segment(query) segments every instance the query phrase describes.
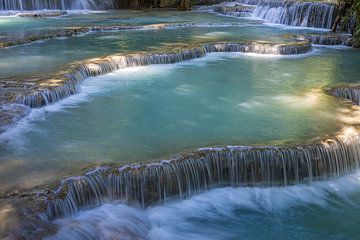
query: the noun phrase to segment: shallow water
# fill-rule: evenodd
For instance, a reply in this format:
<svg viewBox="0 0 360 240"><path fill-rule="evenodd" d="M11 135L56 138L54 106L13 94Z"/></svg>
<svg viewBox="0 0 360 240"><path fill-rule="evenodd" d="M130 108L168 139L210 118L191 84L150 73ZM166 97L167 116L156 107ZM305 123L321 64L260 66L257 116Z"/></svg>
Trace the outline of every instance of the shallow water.
<svg viewBox="0 0 360 240"><path fill-rule="evenodd" d="M28 116L0 136L0 192L23 188L29 188L71 175L76 175L93 165L113 162L120 164L151 161L185 151L216 145L259 145L307 143L327 137L344 127L348 119L349 105L322 92L325 87L346 83L358 83L360 79L360 52L349 48L316 47L311 53L298 56L283 57L248 54L210 54L204 58L176 64L133 68L85 80L81 86L81 93L49 106L32 110ZM222 188L199 194L182 202L169 202L164 206L156 206L143 210L119 203L109 204L81 213L75 217L56 220L61 228L55 239L116 239L122 237L161 239L237 239L241 236L246 239L358 239L360 188L360 173L355 174L331 181L278 188ZM0 81L16 80L21 82L33 77L49 75L60 69L67 69L70 63L111 54L144 51L166 51L183 44L190 45L215 41L291 41L283 35L323 31L303 28L292 28L276 25L264 25L262 21L248 18L225 17L209 13L180 13L172 11L113 11L109 12L84 12L56 18L36 19L0 16L0 40L20 38L27 35L56 32L58 28L123 25L143 25L159 23L197 23L193 26L157 30L95 33L65 39L47 40L0 50Z"/></svg>
<svg viewBox="0 0 360 240"><path fill-rule="evenodd" d="M260 188L222 188L209 191L180 202L170 202L163 206L154 207L143 210L122 204L107 204L99 208L83 212L73 218L60 219L55 221L60 227L58 234L48 239L77 239L81 238L94 239L100 237L104 239L117 239L135 236L139 239L247 239L357 239L359 234L358 227L360 220L359 216L360 208L360 172L339 179L314 183L310 185L301 185L284 187Z"/></svg>
<svg viewBox="0 0 360 240"><path fill-rule="evenodd" d="M284 29L280 27L271 27L263 25L260 20L227 17L206 13L197 12L179 13L175 11L114 11L114 12L79 14L56 18L42 19L34 19L14 17L0 17L0 36L11 39L33 34L53 32L60 28L83 26L81 27L124 25L144 25L160 23L192 23L199 24L195 27L185 27L157 30L135 30L123 32L91 33L66 39L46 40L20 46L15 46L0 50L0 80L6 80L11 79L24 80L34 77L39 77L45 74L50 74L60 69L66 69L66 65L72 62L119 53L126 53L140 51L169 51L172 47L187 44L193 45L206 42L221 41L254 41L258 40L277 41L290 41L290 39L280 36L289 33L298 33L315 32L310 29Z"/></svg>
<svg viewBox="0 0 360 240"><path fill-rule="evenodd" d="M356 79L359 74L355 67L342 70L337 69L337 64L350 64L353 51L319 48L312 53L299 56L280 57L243 54L210 54L204 58L172 65L158 65L121 70L114 73L85 80L81 87L81 93L50 106L33 110L29 116L0 136L1 160L5 170L1 175L0 180L4 189L14 185L26 187L59 176L63 176L95 162L116 162L120 163L148 161L192 149L217 145L264 145L308 142L312 139L320 139L341 129L344 125L342 112L345 106L341 105L341 101L325 94L321 89L329 85L352 80L350 76Z"/></svg>

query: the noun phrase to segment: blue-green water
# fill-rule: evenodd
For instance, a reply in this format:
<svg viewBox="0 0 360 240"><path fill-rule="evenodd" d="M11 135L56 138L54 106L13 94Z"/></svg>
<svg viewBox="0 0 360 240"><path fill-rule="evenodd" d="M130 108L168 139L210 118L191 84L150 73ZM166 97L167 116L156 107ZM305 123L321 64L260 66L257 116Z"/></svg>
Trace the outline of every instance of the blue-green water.
<svg viewBox="0 0 360 240"><path fill-rule="evenodd" d="M144 51L169 51L172 47L187 44L191 45L205 42L220 41L252 41L256 40L279 41L289 41L290 39L282 37L282 34L314 32L314 30L304 29L286 29L264 26L260 20L243 19L224 17L208 13L179 13L175 11L133 11L116 11L108 13L93 13L46 19L36 19L9 17L0 17L0 36L11 39L26 35L53 32L60 28L81 26L85 27L98 26L129 25L144 25L160 23L194 23L201 26L194 27L141 31L137 30L133 31L88 34L67 39L46 40L25 45L1 49L0 54L0 79L15 79L20 81L43 76L66 68L69 63L111 54ZM228 27L229 24L238 26Z"/></svg>
<svg viewBox="0 0 360 240"><path fill-rule="evenodd" d="M321 139L338 131L345 125L344 107L341 101L325 94L321 88L334 84L358 79L359 75L352 57L356 58L356 54L350 50L316 49L313 54L294 57L274 57L238 54L211 54L204 58L172 65L158 65L121 70L117 72L94 78L87 79L82 85L82 93L50 106L33 110L31 114L14 127L0 136L1 161L7 170L1 178L3 188L9 182L16 185L33 184L28 180L29 176L36 182L67 174L93 163L110 162L124 163L154 160L181 152L216 145L264 145L308 142L313 139ZM336 67L340 64L347 64L347 68L340 70ZM21 175L10 173L22 171Z"/></svg>
<svg viewBox="0 0 360 240"><path fill-rule="evenodd" d="M71 175L75 175L93 165L114 162L119 165L131 162L146 162L170 157L178 153L215 145L268 145L305 143L326 138L350 123L349 105L324 93L326 87L344 83L358 83L360 79L360 52L349 48L327 48L315 47L311 53L298 56L282 57L239 54L210 54L204 58L172 65L158 65L128 69L85 80L82 84L80 93L55 104L39 109L33 109L29 115L0 136L0 192L21 188L29 188ZM171 202L167 205L141 210L122 205L107 205L72 218L57 221L62 227L59 234L67 239L82 236L72 232L76 226L89 236L112 239L121 234L135 233L142 237L154 239L339 239L358 239L359 177L357 173L338 180L281 188L223 188L200 194L183 202ZM113 11L76 15L47 19L36 19L9 17L0 17L0 39L12 39L27 35L51 32L63 27L102 25L138 25L160 23L198 23L197 27L184 27L143 31L93 33L66 39L47 40L0 50L0 80L5 82L10 79L25 83L30 78L51 75L59 70L66 70L72 62L118 53L166 51L174 47L216 41L251 41L255 40L290 41L284 34L314 32L310 29L294 29L266 26L257 20L222 17L206 13L180 13L172 11Z"/></svg>

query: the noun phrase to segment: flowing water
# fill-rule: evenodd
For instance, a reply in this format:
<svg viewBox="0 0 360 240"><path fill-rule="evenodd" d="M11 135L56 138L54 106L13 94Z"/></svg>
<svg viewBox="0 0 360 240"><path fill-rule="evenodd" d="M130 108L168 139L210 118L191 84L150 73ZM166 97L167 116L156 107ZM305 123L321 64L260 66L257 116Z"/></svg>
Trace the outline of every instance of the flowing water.
<svg viewBox="0 0 360 240"><path fill-rule="evenodd" d="M107 204L99 208L81 213L77 217L61 219L56 221L60 228L59 233L48 239L95 239L99 238L108 239L134 238L139 239L259 239L357 239L359 234L358 228L360 207L359 203L360 197L360 173L356 173L339 179L326 182L320 182L309 185L301 185L278 188L222 188L199 194L189 199L178 202L170 202L164 206L153 207L143 210L122 204L111 205Z"/></svg>
<svg viewBox="0 0 360 240"><path fill-rule="evenodd" d="M126 68L103 75L85 79L78 87L79 93L52 104L28 110L29 114L0 135L0 192L15 189L26 189L71 175L77 175L92 166L111 163L117 166L132 163L147 163L162 159L169 159L178 154L214 146L243 145L249 146L295 145L319 142L341 131L347 134L358 121L358 108L325 93L325 88L342 84L358 84L360 77L359 66L360 52L351 48L315 46L311 52L298 55L283 56L248 53L210 53L200 58L177 63ZM248 184L228 184L227 179L216 182L221 186L229 186L204 192L179 202L171 201L162 206L154 206L143 209L117 202L100 206L98 199L90 199L92 190L78 188L75 177L73 196L84 196L88 207L99 207L85 212L69 211L74 217L54 220L60 227L55 239L116 239L120 237L143 239L237 239L241 236L247 239L289 238L302 239L355 239L359 233L356 227L360 222L355 213L359 211L359 172L338 179L286 187L237 187ZM75 37L46 40L0 49L0 81L2 85L0 100L11 94L31 88L38 78L49 78L72 65L89 59L115 54L128 54L142 52L168 52L175 48L186 48L210 42L246 42L263 41L288 43L296 40L288 36L297 35L317 36L331 26L333 5L278 3L271 1L256 1L257 6L251 10L252 17L259 17L268 22L304 27L289 28L283 25L264 25L260 19L227 17L206 12L179 13L174 11L123 11L89 12L45 19L36 19L7 16L0 17L0 40L16 40L26 36L52 33L78 27L131 25L135 26L165 23L174 24L160 29L90 32ZM289 170L299 162L319 161L319 174L333 156L337 164L330 166L332 173L323 173L330 175L343 174L358 163L357 138L347 146L340 144L338 148L325 144L317 148L295 147L301 156L289 149ZM108 6L94 7L94 1L49 1L47 6L43 1L20 1L0 1L0 9L7 10L62 9L102 9ZM203 190L208 188L198 185L200 174L192 171L191 175L198 181L186 179L182 182L184 189ZM333 94L358 101L358 91L339 87ZM310 172L306 173L296 172L295 183L318 174ZM254 162L266 154L261 149L257 155L253 154ZM103 182L99 181L89 185L99 191ZM318 40L314 37L313 43L330 42L334 40ZM196 163L190 160L187 165L193 170ZM318 18L309 18L315 11L319 12ZM254 5L255 1L240 1ZM162 191L165 198L172 195ZM254 171L250 165L245 169ZM261 162L261 167L270 166ZM182 168L181 161L176 168Z"/></svg>
<svg viewBox="0 0 360 240"><path fill-rule="evenodd" d="M1 159L7 170L1 177L2 186L6 188L6 182L17 185L34 184L28 178L36 180L68 172L76 161L79 167L94 162L134 162L154 159L175 153L204 146L249 144L268 145L276 143L298 143L333 133L344 126L342 111L343 107L338 100L323 93L321 88L335 83L356 80L359 76L353 56L356 60L359 55L350 50L316 49L314 53L298 57L271 57L241 54L211 54L203 59L193 60L173 65L159 65L126 69L98 77L87 79L81 86L81 93L50 106L32 110L29 116L14 127L1 135ZM341 72L336 69L338 62L349 66ZM23 172L16 176L12 171Z"/></svg>

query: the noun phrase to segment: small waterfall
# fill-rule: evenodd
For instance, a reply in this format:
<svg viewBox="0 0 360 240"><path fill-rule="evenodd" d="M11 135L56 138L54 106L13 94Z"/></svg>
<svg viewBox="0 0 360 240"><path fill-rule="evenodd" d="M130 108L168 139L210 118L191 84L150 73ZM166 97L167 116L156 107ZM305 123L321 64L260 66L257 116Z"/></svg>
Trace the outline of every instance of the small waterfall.
<svg viewBox="0 0 360 240"><path fill-rule="evenodd" d="M268 22L293 26L311 27L318 28L326 28L330 29L332 25L335 18L336 6L332 4L323 3L319 2L307 2L279 1L275 1L271 0L269 1L262 1L258 7L254 11L253 16L261 18Z"/></svg>
<svg viewBox="0 0 360 240"><path fill-rule="evenodd" d="M213 11L221 13L225 15L238 15L240 16L252 13L252 16L260 18L270 23L283 24L293 26L321 28L331 28L336 16L336 5L322 2L306 2L288 1L266 0L239 0L235 3L257 6L254 10L247 6L242 6L237 4L233 6L220 5L214 6Z"/></svg>
<svg viewBox="0 0 360 240"><path fill-rule="evenodd" d="M282 55L299 54L305 53L311 50L311 44L307 42L298 42L282 44L255 42L253 43L209 43L195 48L174 53L152 54L146 54L115 56L107 58L97 62L85 64L75 69L70 73L65 75L65 80L56 86L52 86L44 89L37 89L33 93L26 95L17 97L16 102L34 108L44 106L58 101L79 92L79 88L78 84L85 79L89 77L96 76L112 72L116 70L130 67L143 66L154 64L171 64L183 61L202 57L211 52L235 52Z"/></svg>
<svg viewBox="0 0 360 240"><path fill-rule="evenodd" d="M340 98L348 99L349 100L358 105L360 105L360 89L357 85L356 87L342 87L332 88L328 90L329 93Z"/></svg>
<svg viewBox="0 0 360 240"><path fill-rule="evenodd" d="M306 34L308 35L303 35L295 36L295 39L301 41L306 41L306 40L313 44L324 45L334 45L351 46L351 36L349 35L338 35L318 34Z"/></svg>
<svg viewBox="0 0 360 240"><path fill-rule="evenodd" d="M81 177L74 177L63 180L60 189L48 195L47 210L41 216L43 220L76 214L80 210L101 205L106 202L116 200L121 200L127 203L137 204L144 207L157 203L161 203L170 198L176 197L182 199L189 197L194 193L207 190L214 187L235 186L275 186L293 184L301 182L310 182L316 179L323 179L332 176L340 176L347 173L351 170L359 167L360 161L360 148L358 135L344 139L328 140L322 143L290 147L231 147L202 149L198 151L175 159L149 164L128 165L120 168L108 167L97 168Z"/></svg>
<svg viewBox="0 0 360 240"><path fill-rule="evenodd" d="M102 9L107 9L115 7L115 1L111 0L52 0L0 0L0 11L19 10L19 11L32 10L80 10L89 9L93 10Z"/></svg>

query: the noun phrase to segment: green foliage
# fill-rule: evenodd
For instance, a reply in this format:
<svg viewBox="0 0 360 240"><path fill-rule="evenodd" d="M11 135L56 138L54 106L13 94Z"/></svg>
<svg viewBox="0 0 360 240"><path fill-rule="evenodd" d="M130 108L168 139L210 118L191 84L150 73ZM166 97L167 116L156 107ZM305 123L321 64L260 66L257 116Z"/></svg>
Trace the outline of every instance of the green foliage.
<svg viewBox="0 0 360 240"><path fill-rule="evenodd" d="M355 0L352 7L352 11L354 15L356 18L356 27L355 31L353 35L353 43L354 47L360 47L360 0Z"/></svg>

